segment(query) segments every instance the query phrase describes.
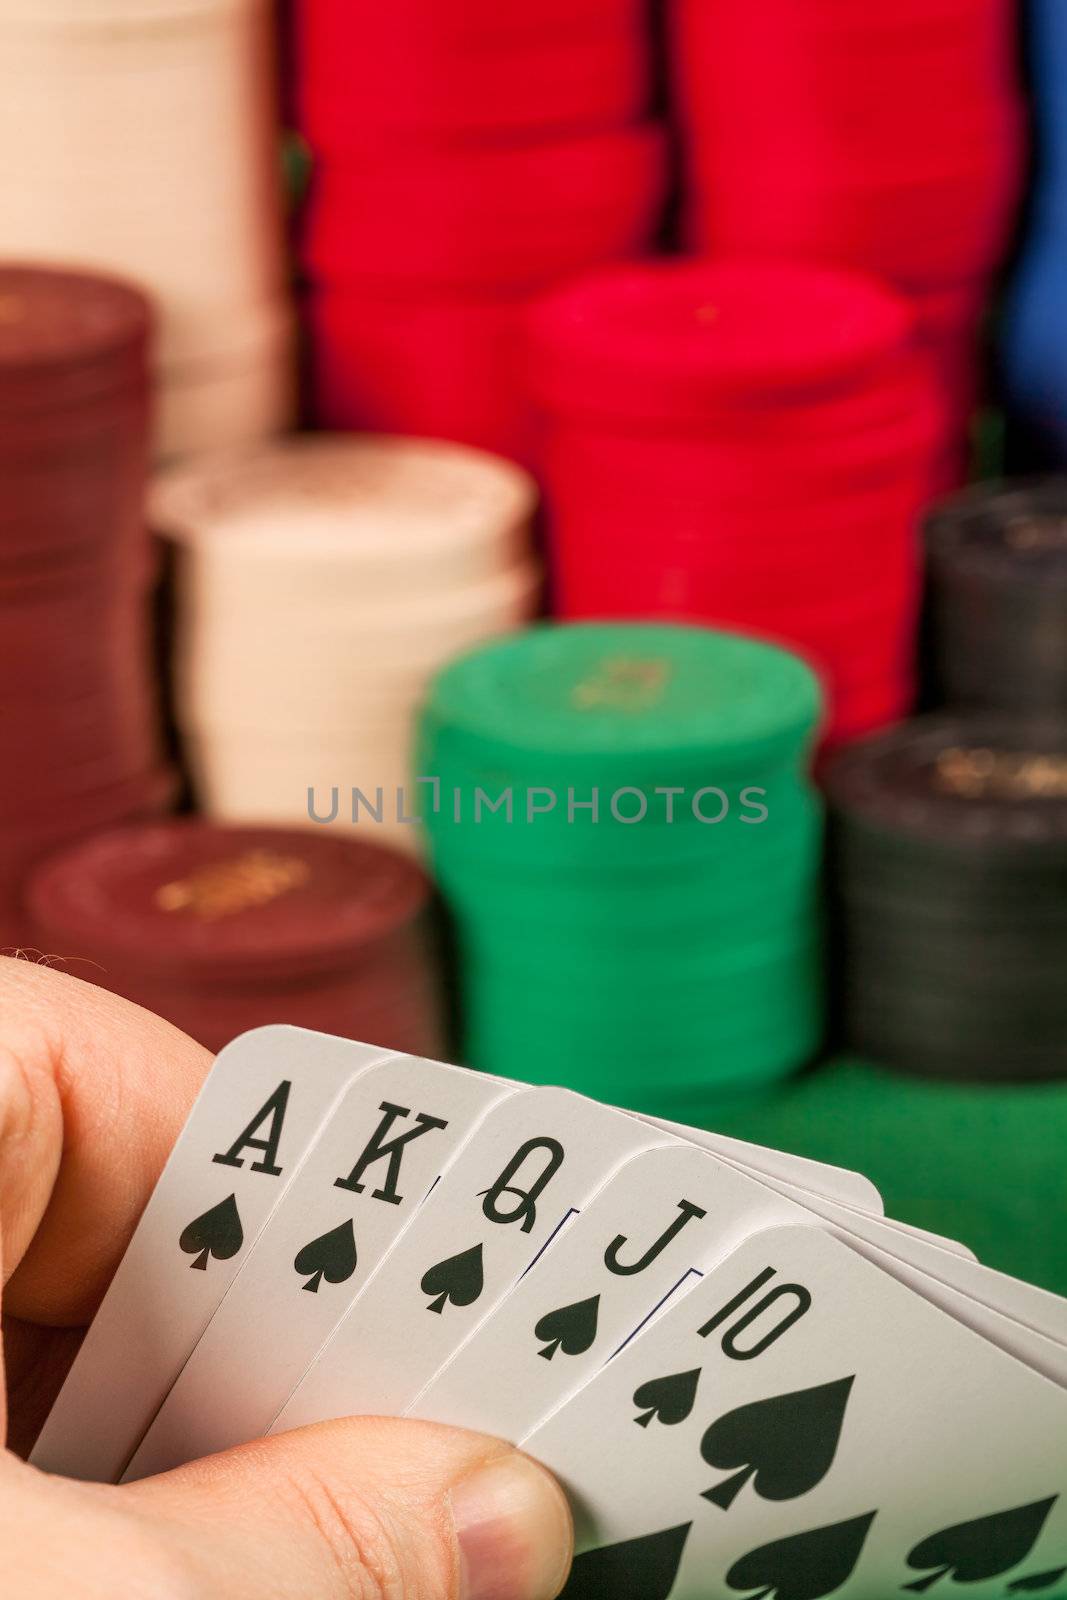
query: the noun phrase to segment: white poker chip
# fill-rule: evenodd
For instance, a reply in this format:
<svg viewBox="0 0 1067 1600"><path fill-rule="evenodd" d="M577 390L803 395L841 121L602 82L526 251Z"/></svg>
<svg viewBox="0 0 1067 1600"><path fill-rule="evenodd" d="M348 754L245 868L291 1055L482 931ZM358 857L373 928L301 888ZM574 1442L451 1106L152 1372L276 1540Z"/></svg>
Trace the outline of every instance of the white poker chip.
<svg viewBox="0 0 1067 1600"><path fill-rule="evenodd" d="M532 478L512 463L453 443L374 436L313 435L213 454L159 475L152 494L151 521L176 552L174 705L199 803L208 815L224 820L300 823L306 819L308 787L339 784L393 792L410 782L414 729L429 683L441 667L460 653L529 623L538 612L543 576L532 545L538 497ZM413 848L418 831L394 820L400 844Z"/></svg>
<svg viewBox="0 0 1067 1600"><path fill-rule="evenodd" d="M184 749L199 811L223 822L271 822L294 826L324 826L355 829L370 840L414 851L421 850L421 831L403 818L414 815L421 791L412 772L411 728L398 721L389 729L366 734L354 733L344 741L310 741L305 737L289 740L238 736L188 730ZM352 789L359 790L379 816L374 815L357 799L354 819ZM337 789L336 814L332 804Z"/></svg>
<svg viewBox="0 0 1067 1600"><path fill-rule="evenodd" d="M480 581L511 565L528 546L539 495L531 477L513 463L467 447L439 441L373 436L307 435L194 463L158 479L151 498L150 519L158 531L193 553L207 575L228 571L254 584L258 572L271 573L295 601L297 594L317 603L347 572L363 593L398 587L405 596L421 588L439 593L442 585Z"/></svg>
<svg viewBox="0 0 1067 1600"><path fill-rule="evenodd" d="M276 335L263 334L264 321L276 325L287 315L288 275L276 147L273 18L270 0L70 0L0 0L0 136L7 154L3 215L5 253L20 258L114 273L143 285L158 311L156 362L168 375L193 363L230 367ZM255 404L252 379L226 399L221 375L203 408L220 416L230 403L251 402L247 422L214 434L189 425L193 377L187 370L176 395L165 395L161 425L167 448L248 440L258 416L264 431L290 418L290 401ZM202 375L195 386L207 393L211 386Z"/></svg>
<svg viewBox="0 0 1067 1600"><path fill-rule="evenodd" d="M297 388L294 320L289 306L276 307L273 323L251 327L258 337L255 342L248 336L241 344L221 348L215 359L171 364L159 371L155 406L156 448L160 461L175 460L226 448L243 447L278 434L290 425L296 412Z"/></svg>

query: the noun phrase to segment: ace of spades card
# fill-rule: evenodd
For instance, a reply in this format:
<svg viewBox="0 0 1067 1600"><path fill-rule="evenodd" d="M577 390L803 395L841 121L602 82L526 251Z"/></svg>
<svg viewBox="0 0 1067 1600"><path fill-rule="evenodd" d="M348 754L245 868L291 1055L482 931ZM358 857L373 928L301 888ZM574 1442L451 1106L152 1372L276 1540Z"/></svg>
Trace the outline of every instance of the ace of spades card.
<svg viewBox="0 0 1067 1600"><path fill-rule="evenodd" d="M360 1411L402 1413L472 1328L482 1321L559 1231L576 1215L627 1156L656 1144L673 1142L629 1117L561 1089L530 1089L493 1108L446 1172L423 1208L358 1297L273 1424L272 1432Z"/></svg>
<svg viewBox="0 0 1067 1600"><path fill-rule="evenodd" d="M124 1478L139 1478L262 1436L364 1283L416 1211L451 1158L492 1105L521 1090L422 1058L399 1056L366 1070L349 1086L301 1164L286 1195L253 1247L130 1462Z"/></svg>
<svg viewBox="0 0 1067 1600"><path fill-rule="evenodd" d="M154 1414L235 1277L247 1253L287 1190L304 1154L349 1081L390 1056L390 1051L279 1025L250 1031L223 1050L215 1061L33 1451L31 1461L46 1470L98 1481L116 1481Z"/></svg>
<svg viewBox="0 0 1067 1600"><path fill-rule="evenodd" d="M779 1228L752 1236L521 1443L560 1477L576 1511L579 1550L565 1600L592 1600L604 1572L617 1573L611 1600L819 1600L827 1594L857 1600L910 1592L963 1593L984 1600L1062 1581L1053 1575L1067 1564L1067 1394L870 1263L821 1227Z"/></svg>

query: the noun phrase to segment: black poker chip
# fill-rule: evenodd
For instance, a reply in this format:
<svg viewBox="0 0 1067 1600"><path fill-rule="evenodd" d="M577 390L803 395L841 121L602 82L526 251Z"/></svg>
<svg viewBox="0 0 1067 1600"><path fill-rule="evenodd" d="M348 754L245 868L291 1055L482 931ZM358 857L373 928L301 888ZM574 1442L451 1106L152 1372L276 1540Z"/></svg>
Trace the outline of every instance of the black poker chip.
<svg viewBox="0 0 1067 1600"><path fill-rule="evenodd" d="M1067 722L998 712L926 716L849 747L830 765L824 777L831 811L830 860L837 998L841 1027L849 1043L902 1070L955 1079L1039 1079L1067 1073L1067 747Z"/></svg>
<svg viewBox="0 0 1067 1600"><path fill-rule="evenodd" d="M1067 476L980 485L937 506L927 518L925 533L927 569L927 630L932 696L941 703L974 708L1000 708L1016 712L1063 715L1067 710Z"/></svg>

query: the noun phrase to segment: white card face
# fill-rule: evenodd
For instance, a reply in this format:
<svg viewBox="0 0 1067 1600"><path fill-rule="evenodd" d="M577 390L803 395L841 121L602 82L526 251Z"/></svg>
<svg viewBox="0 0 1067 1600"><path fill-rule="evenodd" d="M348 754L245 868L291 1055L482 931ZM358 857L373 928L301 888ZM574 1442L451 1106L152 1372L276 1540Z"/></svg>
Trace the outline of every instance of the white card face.
<svg viewBox="0 0 1067 1600"><path fill-rule="evenodd" d="M474 1326L487 1316L530 1264L628 1156L656 1144L672 1142L629 1117L564 1090L535 1087L493 1109L442 1178L431 1197L357 1299L274 1423L271 1432L350 1414L400 1414Z"/></svg>
<svg viewBox="0 0 1067 1600"><path fill-rule="evenodd" d="M143 1477L262 1436L338 1322L458 1149L493 1104L522 1091L461 1069L400 1055L365 1072L349 1086L256 1243L133 1457L124 1479Z"/></svg>
<svg viewBox="0 0 1067 1600"><path fill-rule="evenodd" d="M859 1251L917 1288L924 1296L1021 1357L1024 1348L1039 1360L1039 1369L1060 1382L1061 1360L1047 1345L1067 1346L1067 1301L985 1267L969 1256L962 1256L896 1226L888 1219L874 1218L813 1198L809 1206L816 1216L829 1223ZM1014 1324L1016 1336L1004 1327L999 1335L993 1331L998 1322Z"/></svg>
<svg viewBox="0 0 1067 1600"><path fill-rule="evenodd" d="M778 1151L713 1132L637 1113L631 1114L650 1126L695 1144L756 1173L811 1192L875 1215L884 1214L884 1203L875 1185L862 1174L804 1157Z"/></svg>
<svg viewBox="0 0 1067 1600"><path fill-rule="evenodd" d="M1067 1395L919 1297L818 1226L775 1230L752 1237L521 1444L559 1476L576 1512L579 1554L563 1600L823 1600L862 1600L931 1590L993 1600L1029 1592L1061 1593L1067 1576Z"/></svg>
<svg viewBox="0 0 1067 1600"><path fill-rule="evenodd" d="M31 1461L42 1469L81 1479L115 1482L298 1168L299 1162L348 1082L390 1053L379 1049L287 1026L262 1028L241 1036L220 1053L199 1095L33 1451Z"/></svg>
<svg viewBox="0 0 1067 1600"><path fill-rule="evenodd" d="M1067 1345L1037 1333L985 1301L991 1298L984 1285L978 1284L986 1299L977 1299L950 1286L906 1262L887 1255L852 1235L845 1240L861 1255L950 1315L1035 1371L1062 1387L1067 1388Z"/></svg>
<svg viewBox="0 0 1067 1600"><path fill-rule="evenodd" d="M824 1221L844 1230L854 1246L936 1304L1055 1381L1063 1382L1067 1352L1013 1320L1012 1295L1001 1295L996 1275L886 1221L811 1195L803 1206L785 1197L800 1191L759 1179L690 1146L648 1151L626 1162L550 1252L514 1287L493 1316L470 1336L409 1408L406 1414L517 1440L584 1384L628 1337L632 1337L675 1296L686 1292L749 1233L772 1225ZM627 1238L647 1238L648 1251L638 1251L639 1272L616 1271L614 1244ZM1061 1320L1067 1312L1067 1302L1058 1301Z"/></svg>
<svg viewBox="0 0 1067 1600"><path fill-rule="evenodd" d="M1060 1361L1055 1352L1046 1348L1046 1342L1067 1343L1067 1301L982 1266L957 1243L905 1227L891 1219L872 1216L810 1194L804 1197L804 1205L821 1221L831 1224L869 1257L888 1267L888 1257L914 1269L911 1280L923 1295L1020 1356L1026 1349L1041 1371L1059 1381ZM987 1312L1021 1325L1017 1339L1005 1328L997 1335ZM797 1192L766 1178L767 1184L793 1197ZM1040 1338L1028 1342L1021 1333L1027 1328Z"/></svg>
<svg viewBox="0 0 1067 1600"><path fill-rule="evenodd" d="M407 1414L516 1441L586 1381L660 1305L692 1289L707 1270L731 1252L748 1235L776 1224L815 1221L804 1209L738 1169L691 1145L680 1144L647 1151L631 1159L609 1180L549 1252L514 1287L492 1316L475 1331L408 1409Z"/></svg>

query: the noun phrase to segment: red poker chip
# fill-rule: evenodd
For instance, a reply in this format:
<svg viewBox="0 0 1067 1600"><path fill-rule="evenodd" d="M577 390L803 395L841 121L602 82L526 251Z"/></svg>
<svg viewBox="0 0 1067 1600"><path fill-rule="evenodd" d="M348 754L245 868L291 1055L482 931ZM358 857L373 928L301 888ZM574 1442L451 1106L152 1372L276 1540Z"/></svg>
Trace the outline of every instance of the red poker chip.
<svg viewBox="0 0 1067 1600"><path fill-rule="evenodd" d="M996 158L958 171L907 173L881 181L869 168L833 177L809 166L792 176L783 173L780 161L768 161L768 172L750 172L743 187L727 189L717 181L718 168L687 195L684 235L693 250L774 254L787 250L795 259L834 260L886 276L908 288L957 282L998 265L1016 208L1021 151L1001 140Z"/></svg>
<svg viewBox="0 0 1067 1600"><path fill-rule="evenodd" d="M799 560L791 565L766 563L752 569L726 551L717 563L713 557L702 563L693 560L690 552L679 550L644 556L636 545L616 547L606 537L578 555L564 543L549 548L558 604L568 611L582 594L596 604L649 605L659 601L686 608L695 621L712 609L730 608L738 612L755 607L787 619L810 610L844 608L848 617L860 615L868 598L884 595L886 603L899 608L912 604L915 590L915 548L887 549L848 578L841 578L832 562L811 568Z"/></svg>
<svg viewBox="0 0 1067 1600"><path fill-rule="evenodd" d="M679 583L684 572L694 593L726 585L736 593L796 593L796 587L818 587L830 595L861 595L869 585L892 585L894 594L902 575L914 573L918 559L913 505L903 507L895 520L870 523L860 520L824 535L817 523L794 525L787 512L764 537L760 523L739 519L727 529L713 515L671 516L668 530L651 540L648 528L666 529L666 512L655 523L653 507L644 516L639 506L628 519L621 502L601 510L586 503L558 504L549 529L549 545L557 569L592 572L606 564L648 572L672 568Z"/></svg>
<svg viewBox="0 0 1067 1600"><path fill-rule="evenodd" d="M891 0L870 8L819 0L800 6L784 0L745 9L728 0L680 0L672 10L671 49L688 173L684 234L693 248L727 252L787 253L793 259L837 260L880 273L911 289L960 282L999 263L1014 219L1022 173L1025 133L1011 0L975 0L956 7Z"/></svg>
<svg viewBox="0 0 1067 1600"><path fill-rule="evenodd" d="M911 482L913 492L922 492L922 459L933 451L943 424L942 410L933 402L929 382L918 381L913 388L913 414L897 427L855 436L843 430L836 438L812 442L778 437L754 423L746 433L742 426L652 434L553 421L545 429L545 454L554 478L575 487L607 485L620 496L644 489L667 504L690 503L717 507L734 502L751 517L759 505L791 505L802 513L823 499L837 506L852 501L868 506L885 487L896 495ZM774 475L764 473L769 461L775 464Z"/></svg>
<svg viewBox="0 0 1067 1600"><path fill-rule="evenodd" d="M826 596L821 587L777 586L770 580L762 589L732 586L728 575L703 577L683 563L613 565L610 573L600 580L593 562L583 565L565 558L556 565L556 612L570 618L598 616L662 617L727 626L755 627L819 643L850 659L859 659L869 650L880 652L886 638L899 638L902 626L910 629L917 607L915 574L898 575L893 587Z"/></svg>
<svg viewBox="0 0 1067 1600"><path fill-rule="evenodd" d="M472 47L483 41L490 46L534 44L546 37L559 40L594 29L605 31L624 27L635 15L631 0L539 0L536 6L501 6L497 0L394 0L386 7L354 7L350 0L303 0L294 21L298 42L303 39L305 48L313 48L317 39L326 55L334 56L339 46L351 48L358 44L371 51L385 39L431 39L444 45Z"/></svg>
<svg viewBox="0 0 1067 1600"><path fill-rule="evenodd" d="M342 969L375 944L424 914L430 902L429 882L415 862L386 848L325 831L217 826L193 819L113 829L50 861L35 873L27 898L35 922L51 941L60 939L99 959L117 962L127 971L261 978Z"/></svg>
<svg viewBox="0 0 1067 1600"><path fill-rule="evenodd" d="M305 304L311 337L310 375L312 411L318 424L335 429L368 429L386 433L451 439L527 463L535 458L532 421L520 364L522 308L514 299L472 299L377 295L367 288L311 291Z"/></svg>
<svg viewBox="0 0 1067 1600"><path fill-rule="evenodd" d="M423 286L502 290L538 286L594 261L636 253L650 244L660 216L666 182L664 141L659 130L650 126L580 139L497 150L436 152L343 166L326 164L313 180L303 224L303 260L313 279L332 285L368 281L388 285L405 279Z"/></svg>
<svg viewBox="0 0 1067 1600"><path fill-rule="evenodd" d="M298 7L296 122L310 148L330 160L417 143L503 143L518 137L556 135L626 126L642 120L651 109L653 69L642 0L618 0L613 15L592 18L561 33L466 37L430 22L419 29L400 17L401 8L390 6L375 12L371 35L352 42L350 18L325 20L312 8Z"/></svg>
<svg viewBox="0 0 1067 1600"><path fill-rule="evenodd" d="M911 341L915 319L904 301L873 281L856 274L788 263L740 261L688 262L666 260L600 270L537 303L530 319L531 382L540 401L566 415L703 417L730 402L755 396L765 405L775 396L814 404L820 396L862 386Z"/></svg>

